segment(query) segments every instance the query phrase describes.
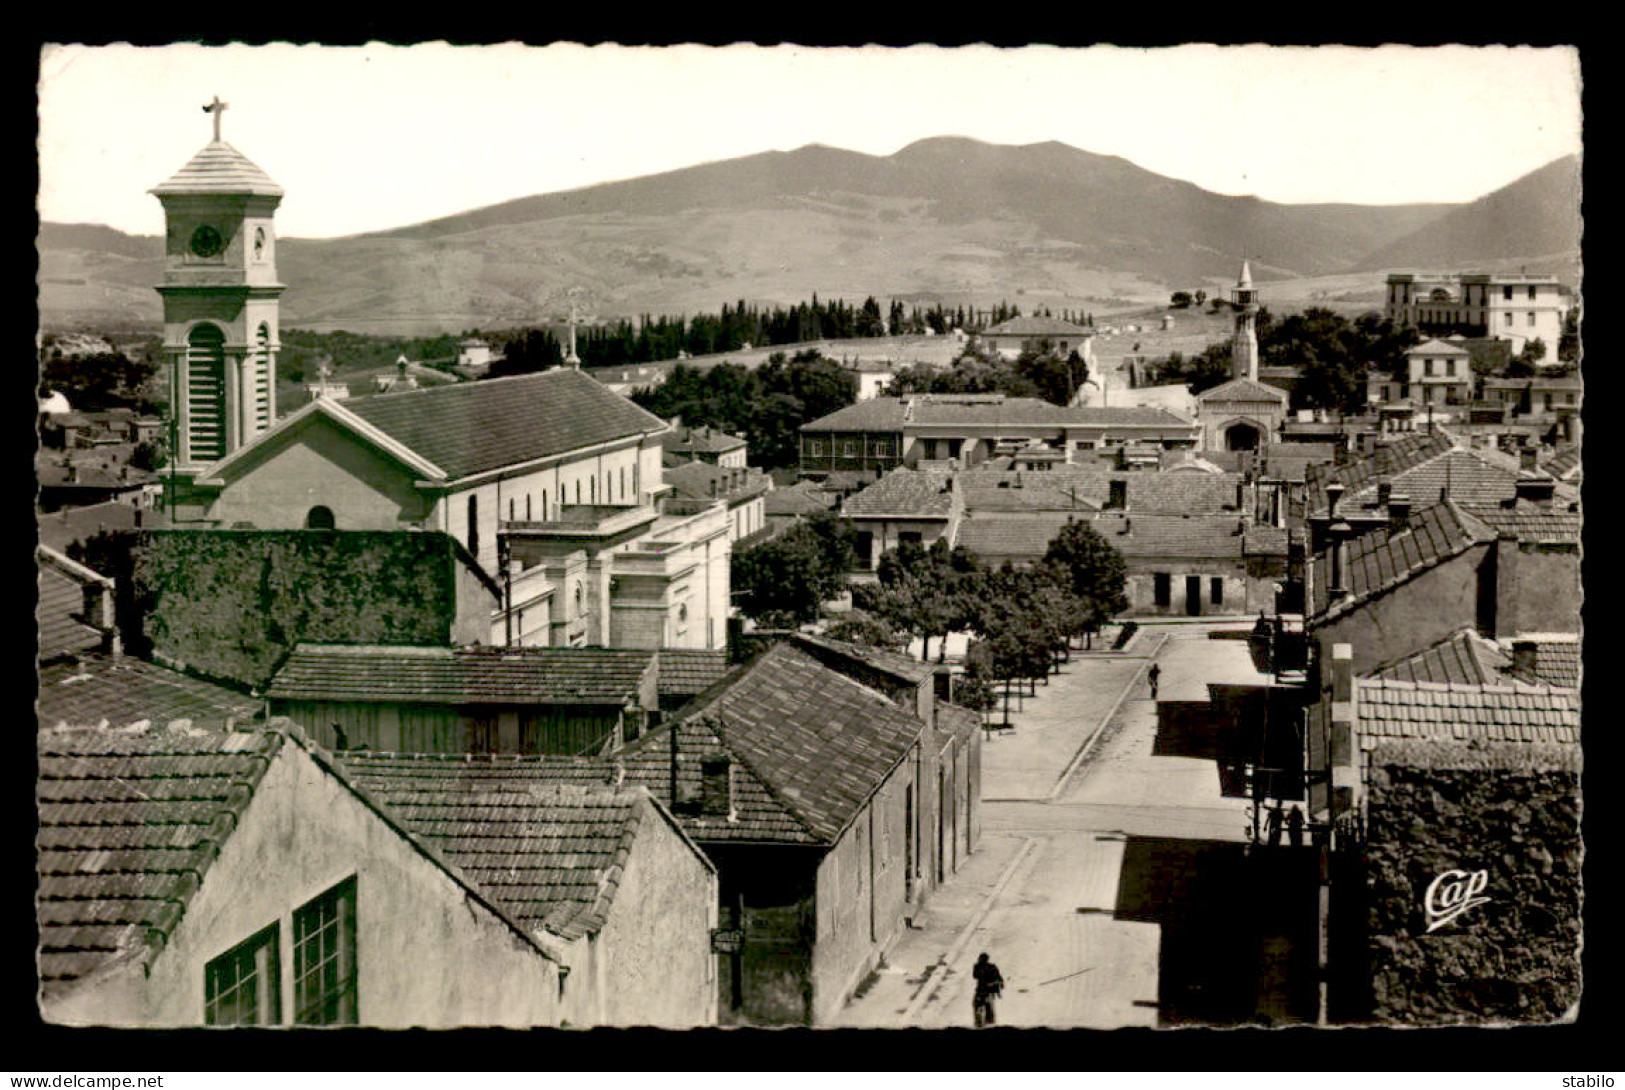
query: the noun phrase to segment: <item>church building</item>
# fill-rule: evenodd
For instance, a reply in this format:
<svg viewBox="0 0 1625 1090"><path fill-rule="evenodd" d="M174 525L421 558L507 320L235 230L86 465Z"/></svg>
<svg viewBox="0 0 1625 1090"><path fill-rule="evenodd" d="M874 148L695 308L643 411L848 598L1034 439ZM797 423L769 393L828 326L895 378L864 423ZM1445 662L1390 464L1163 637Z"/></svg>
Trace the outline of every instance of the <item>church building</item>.
<svg viewBox="0 0 1625 1090"><path fill-rule="evenodd" d="M1259 307L1248 263L1244 259L1233 296L1235 324L1232 346L1232 379L1197 396L1197 414L1202 433L1201 446L1206 451L1260 450L1270 445L1287 415L1289 397L1283 390L1258 381L1258 347L1256 330Z"/></svg>
<svg viewBox="0 0 1625 1090"><path fill-rule="evenodd" d="M162 296L174 394L168 504L176 528L263 530L417 530L451 535L505 591L502 609L493 619L494 643L723 647L729 598L727 510L666 510L661 437L669 425L575 368L349 398L321 397L278 420L274 392L280 293L275 264L273 214L284 190L219 136L219 112L215 111L215 139L155 192L165 208L168 242Z"/></svg>

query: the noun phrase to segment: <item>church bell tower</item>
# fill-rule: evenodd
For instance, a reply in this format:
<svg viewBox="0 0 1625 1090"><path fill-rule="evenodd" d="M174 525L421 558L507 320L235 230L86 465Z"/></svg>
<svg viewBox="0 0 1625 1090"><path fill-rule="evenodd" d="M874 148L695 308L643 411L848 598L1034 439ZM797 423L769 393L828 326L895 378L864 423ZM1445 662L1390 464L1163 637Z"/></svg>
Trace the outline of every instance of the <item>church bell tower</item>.
<svg viewBox="0 0 1625 1090"><path fill-rule="evenodd" d="M1233 296L1235 323L1232 346L1232 378L1256 381L1258 364L1257 319L1259 308L1256 291L1253 286L1248 260L1244 259Z"/></svg>
<svg viewBox="0 0 1625 1090"><path fill-rule="evenodd" d="M221 119L227 104L216 99L203 109L213 115L214 138L171 178L151 190L163 206L166 222L164 279L157 289L163 300L165 351L169 367L171 399L170 458L175 486L182 488L201 471L269 428L276 418L275 391L276 360L279 349L279 298L285 288L276 278L274 216L284 190L220 136Z"/></svg>

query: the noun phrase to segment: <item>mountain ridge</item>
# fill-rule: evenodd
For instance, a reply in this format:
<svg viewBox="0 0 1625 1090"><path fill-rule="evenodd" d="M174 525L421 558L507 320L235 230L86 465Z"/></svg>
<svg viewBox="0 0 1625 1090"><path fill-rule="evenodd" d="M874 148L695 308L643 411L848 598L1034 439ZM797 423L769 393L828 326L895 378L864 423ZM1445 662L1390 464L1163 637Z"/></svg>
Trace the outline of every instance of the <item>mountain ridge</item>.
<svg viewBox="0 0 1625 1090"><path fill-rule="evenodd" d="M1376 257L1425 254L1460 239L1495 239L1484 255L1501 261L1578 251L1577 227L1572 246L1562 245L1563 216L1545 209L1562 186L1535 177L1562 177L1562 159L1472 203L1376 206L1340 203L1295 205L1221 194L1057 141L1001 146L961 136L920 139L885 157L820 145L764 152L558 192L533 195L400 227L331 239L280 239L285 324L466 328L538 321L564 287L584 286L598 302L600 315L697 312L740 298L791 305L811 296L1013 297L1024 294L1075 300L1153 299L1173 288L1222 287L1245 254L1260 282L1385 267ZM116 311L149 321L157 316L161 240L94 225L40 224L41 312L48 318Z"/></svg>

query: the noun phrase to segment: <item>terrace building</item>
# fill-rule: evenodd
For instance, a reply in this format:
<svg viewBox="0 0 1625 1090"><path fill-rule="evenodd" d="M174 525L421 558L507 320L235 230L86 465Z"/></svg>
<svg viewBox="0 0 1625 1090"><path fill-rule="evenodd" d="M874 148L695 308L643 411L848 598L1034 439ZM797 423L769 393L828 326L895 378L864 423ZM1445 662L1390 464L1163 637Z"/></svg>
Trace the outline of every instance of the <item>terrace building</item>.
<svg viewBox="0 0 1625 1090"><path fill-rule="evenodd" d="M1030 454L1040 443L1071 463L1085 452L1148 441L1167 449L1195 447L1200 428L1160 408L1059 406L1038 399L985 395L913 395L905 398L879 397L850 406L801 427L801 476L823 478L834 472L884 473L900 465L916 467L923 461L957 460L960 466L972 466L999 455Z"/></svg>
<svg viewBox="0 0 1625 1090"><path fill-rule="evenodd" d="M1085 363L1093 365L1094 359L1092 344L1095 333L1093 329L1050 317L1033 315L1015 317L991 327L975 335L975 342L1005 358L1013 360L1025 352L1038 352L1046 347L1064 357L1075 351Z"/></svg>
<svg viewBox="0 0 1625 1090"><path fill-rule="evenodd" d="M1541 339L1553 358L1570 303L1555 275L1401 272L1388 275L1385 316L1397 326L1411 325L1432 336L1461 333L1471 337L1494 337L1509 340L1516 355L1529 340Z"/></svg>

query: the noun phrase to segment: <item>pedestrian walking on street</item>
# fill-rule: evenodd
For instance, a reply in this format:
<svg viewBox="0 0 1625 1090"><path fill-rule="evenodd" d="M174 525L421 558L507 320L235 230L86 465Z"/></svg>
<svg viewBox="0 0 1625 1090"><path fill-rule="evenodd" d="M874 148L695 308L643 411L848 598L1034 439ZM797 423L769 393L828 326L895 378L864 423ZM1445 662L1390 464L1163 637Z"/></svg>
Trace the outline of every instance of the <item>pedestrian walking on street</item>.
<svg viewBox="0 0 1625 1090"><path fill-rule="evenodd" d="M1304 825L1304 815L1297 805L1292 806L1287 818L1288 833L1291 845L1295 847L1303 847Z"/></svg>
<svg viewBox="0 0 1625 1090"><path fill-rule="evenodd" d="M1150 691L1150 697L1153 701L1157 699L1160 676L1160 665L1153 663L1148 672L1148 679Z"/></svg>
<svg viewBox="0 0 1625 1090"><path fill-rule="evenodd" d="M975 988L973 1003L974 1025L978 1028L996 1024L994 1001L1002 992L1004 982L997 966L991 962L987 953L982 952L973 969Z"/></svg>
<svg viewBox="0 0 1625 1090"><path fill-rule="evenodd" d="M1282 814L1281 809L1278 805L1268 810L1266 821L1266 827L1269 846L1274 847L1280 846L1282 834Z"/></svg>

